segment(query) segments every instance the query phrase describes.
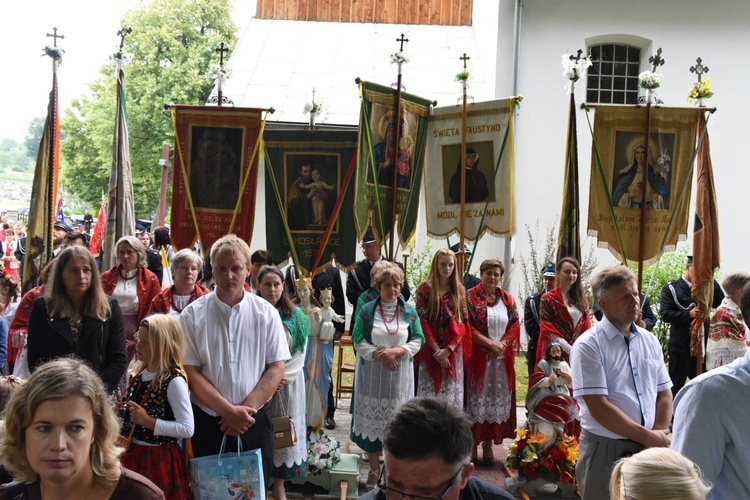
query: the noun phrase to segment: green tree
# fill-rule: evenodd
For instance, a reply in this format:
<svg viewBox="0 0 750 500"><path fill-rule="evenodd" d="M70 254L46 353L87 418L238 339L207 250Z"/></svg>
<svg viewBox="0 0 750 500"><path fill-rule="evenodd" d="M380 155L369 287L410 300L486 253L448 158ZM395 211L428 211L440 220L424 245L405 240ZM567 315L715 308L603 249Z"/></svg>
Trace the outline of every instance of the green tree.
<svg viewBox="0 0 750 500"><path fill-rule="evenodd" d="M231 0L153 0L126 14L121 25L132 27L132 33L125 38L124 52L130 61L125 65L125 88L136 215L148 219L158 203L161 168L158 164L164 142L173 142L174 135L170 111L164 109L164 103L201 105L208 99L214 83L207 73L211 64L216 62L216 49L222 41L234 47L236 29L230 17ZM65 188L85 202L97 207L101 194L107 191L111 162L115 107L114 61L102 67L98 79L89 85L92 96L77 99L60 124L67 136L62 145L62 177ZM113 35L113 48L117 41Z"/></svg>
<svg viewBox="0 0 750 500"><path fill-rule="evenodd" d="M46 117L37 117L32 119L29 125L27 134L24 140L24 144L27 151L27 155L31 158L36 159L38 155L38 149L42 136Z"/></svg>
<svg viewBox="0 0 750 500"><path fill-rule="evenodd" d="M31 169L34 159L27 156L24 146L12 138L0 139L0 169L11 170L15 172L27 172Z"/></svg>

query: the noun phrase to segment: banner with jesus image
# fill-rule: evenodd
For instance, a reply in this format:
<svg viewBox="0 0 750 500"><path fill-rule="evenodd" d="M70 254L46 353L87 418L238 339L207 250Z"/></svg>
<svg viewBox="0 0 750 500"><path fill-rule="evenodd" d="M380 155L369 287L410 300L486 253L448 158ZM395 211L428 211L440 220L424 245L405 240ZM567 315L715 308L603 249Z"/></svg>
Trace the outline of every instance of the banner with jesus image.
<svg viewBox="0 0 750 500"><path fill-rule="evenodd" d="M487 231L495 235L512 234L513 226L512 208L513 142L512 113L515 103L515 97L479 103L467 104L466 145L465 163L461 161L461 143L462 107L457 105L436 108L431 118L428 134L425 175L427 230L429 237L444 238L459 233L461 216L465 218L466 240L474 241ZM465 165L465 211L461 213L461 166Z"/></svg>
<svg viewBox="0 0 750 500"><path fill-rule="evenodd" d="M608 248L617 258L631 265L637 265L639 253L641 218L645 190L644 264L648 265L658 259L663 251L673 250L677 241L686 239L691 191L691 164L695 153L698 110L694 108L652 107L648 148L645 143L646 107L596 106L589 203L588 233L597 238L600 247Z"/></svg>

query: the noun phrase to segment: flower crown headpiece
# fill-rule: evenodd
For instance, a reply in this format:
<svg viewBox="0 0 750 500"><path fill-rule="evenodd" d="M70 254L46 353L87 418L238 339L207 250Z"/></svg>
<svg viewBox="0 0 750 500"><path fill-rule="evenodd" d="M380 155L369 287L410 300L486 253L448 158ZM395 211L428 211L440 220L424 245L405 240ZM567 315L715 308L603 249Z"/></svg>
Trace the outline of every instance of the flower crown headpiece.
<svg viewBox="0 0 750 500"><path fill-rule="evenodd" d="M301 277L295 280L296 287L311 287L312 285L312 280L310 277L306 276L301 276Z"/></svg>

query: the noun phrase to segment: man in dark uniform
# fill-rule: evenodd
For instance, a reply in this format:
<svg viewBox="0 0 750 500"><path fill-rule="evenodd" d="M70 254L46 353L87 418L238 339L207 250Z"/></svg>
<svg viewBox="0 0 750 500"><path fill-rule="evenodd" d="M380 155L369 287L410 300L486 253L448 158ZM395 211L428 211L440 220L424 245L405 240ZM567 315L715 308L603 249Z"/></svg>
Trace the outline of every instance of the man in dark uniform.
<svg viewBox="0 0 750 500"><path fill-rule="evenodd" d="M468 272L469 261L471 256L471 252L468 246L465 243L463 251L465 265L466 267L463 282L465 289L468 290L472 288L481 282L481 279L474 275ZM459 253L459 243L457 243L450 247L450 248L456 255L458 259Z"/></svg>
<svg viewBox="0 0 750 500"><path fill-rule="evenodd" d="M536 363L536 358L537 344L540 332L540 306L541 298L544 293L552 290L555 286L555 265L549 261L542 269L543 287L542 291L526 299L524 309L524 324L528 340L527 353L526 352L529 376L533 373Z"/></svg>
<svg viewBox="0 0 750 500"><path fill-rule="evenodd" d="M669 282L661 289L660 306L660 314L663 321L670 324L670 334L668 347L669 357L669 375L673 384L672 391L675 396L684 385L687 378L694 379L697 373L697 360L690 352L690 328L692 320L697 317L706 318L704 332L704 346L706 341L709 322L709 316L708 311L700 311L692 300L691 289L693 278L693 257L688 255L685 274L680 278ZM718 307L723 299L724 295L718 283L714 279L714 292L712 308Z"/></svg>
<svg viewBox="0 0 750 500"><path fill-rule="evenodd" d="M357 263L355 268L350 271L347 277L346 292L347 299L354 308L352 314L349 331L353 333L357 312L356 308L357 300L362 293L370 288L370 272L374 264L382 259L381 243L377 241L371 228L368 228L361 245L365 258ZM404 300L408 300L410 296L410 291L407 282L404 280L404 285L401 291ZM397 262L396 263L403 271L403 266Z"/></svg>
<svg viewBox="0 0 750 500"><path fill-rule="evenodd" d="M340 316L345 317L345 312L344 293L342 283L340 270L333 264L322 272L313 277L312 283L314 296L319 302L321 291L331 287L333 299L332 309ZM285 279L284 283L288 296L293 299L296 297L296 289L295 280L299 277L294 265L289 265L285 273ZM324 423L327 429L335 429L336 425L334 418L335 406L335 402L333 394L333 380L329 387L327 408L327 412ZM344 332L344 322L333 322L335 328L334 341L339 341ZM331 348L334 346L331 342Z"/></svg>
<svg viewBox="0 0 750 500"><path fill-rule="evenodd" d="M135 229L136 237L143 243L146 249L147 265L148 270L155 273L160 283L162 282L163 274L164 270L163 269L162 257L158 251L152 248L149 235L146 226L140 223L135 223ZM169 268L166 272L170 272Z"/></svg>

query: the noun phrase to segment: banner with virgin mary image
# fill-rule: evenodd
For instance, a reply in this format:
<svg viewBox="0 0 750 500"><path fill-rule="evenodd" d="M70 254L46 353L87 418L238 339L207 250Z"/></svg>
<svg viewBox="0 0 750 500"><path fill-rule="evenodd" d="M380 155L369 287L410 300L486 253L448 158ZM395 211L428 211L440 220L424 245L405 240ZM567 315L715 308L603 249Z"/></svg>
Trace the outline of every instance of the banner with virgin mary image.
<svg viewBox="0 0 750 500"><path fill-rule="evenodd" d="M266 234L267 248L280 265L290 258L301 276L324 271L335 258L338 267L344 269L356 263L356 235L353 217L353 177L356 165L357 130L320 130L279 129L264 131L266 186Z"/></svg>
<svg viewBox="0 0 750 500"><path fill-rule="evenodd" d="M673 250L678 241L686 239L691 191L692 170L696 147L696 133L699 111L695 108L651 107L649 140L646 148L646 107L596 105L595 116L589 201L588 234L597 238L599 247L607 248L621 261L631 265L638 265L641 233L644 241L643 263L647 265L658 259L662 252ZM641 232L641 209L645 210L645 225ZM645 188L645 207L642 201Z"/></svg>
<svg viewBox="0 0 750 500"><path fill-rule="evenodd" d="M462 136L462 105L457 105L435 108L429 124L425 174L427 234L432 237L443 238L459 233L461 216L465 219L465 240L476 241L486 232L499 236L513 233L513 192L512 188L513 170L513 141L512 112L516 101L514 97L498 100L467 104L466 143L465 164L461 158ZM461 165L465 165L465 210L461 213Z"/></svg>
<svg viewBox="0 0 750 500"><path fill-rule="evenodd" d="M371 225L376 237L382 242L389 237L394 226L392 206L395 199L395 213L397 220L397 235L402 245L406 244L415 232L418 210L426 137L431 101L402 92L400 96L400 126L396 111L396 93L394 89L369 82L360 82L361 106L358 146L358 163L355 188L355 221L359 240ZM394 173L397 180L394 189Z"/></svg>
<svg viewBox="0 0 750 500"><path fill-rule="evenodd" d="M204 254L219 237L232 232L250 244L253 233L258 154L262 129L262 110L248 108L190 106L177 106L172 109L175 132L175 151L171 213L171 239L176 248L191 248L198 238Z"/></svg>

